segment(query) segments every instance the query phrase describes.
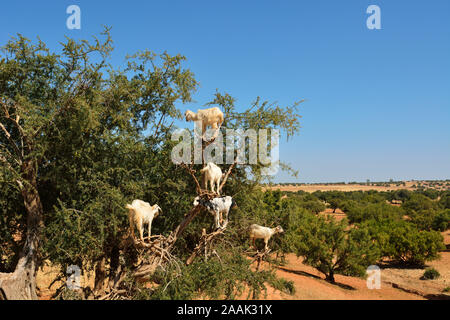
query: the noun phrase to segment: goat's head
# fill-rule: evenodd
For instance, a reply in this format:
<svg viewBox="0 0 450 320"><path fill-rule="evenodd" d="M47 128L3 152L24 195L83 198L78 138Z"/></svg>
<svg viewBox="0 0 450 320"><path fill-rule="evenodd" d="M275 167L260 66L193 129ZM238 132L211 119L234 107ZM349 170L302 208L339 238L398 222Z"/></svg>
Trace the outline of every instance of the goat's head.
<svg viewBox="0 0 450 320"><path fill-rule="evenodd" d="M154 210L156 210L155 215L155 217L160 214L162 214L162 210L156 203L153 207Z"/></svg>
<svg viewBox="0 0 450 320"><path fill-rule="evenodd" d="M193 205L195 206L199 205L199 202L200 198L198 195L194 200Z"/></svg>
<svg viewBox="0 0 450 320"><path fill-rule="evenodd" d="M231 209L233 209L238 208L238 207L234 199L232 197L231 200Z"/></svg>
<svg viewBox="0 0 450 320"><path fill-rule="evenodd" d="M186 121L191 121L195 119L195 113L190 110L187 110L185 113L185 117Z"/></svg>
<svg viewBox="0 0 450 320"><path fill-rule="evenodd" d="M275 228L276 233L284 233L284 232L283 228L279 225Z"/></svg>

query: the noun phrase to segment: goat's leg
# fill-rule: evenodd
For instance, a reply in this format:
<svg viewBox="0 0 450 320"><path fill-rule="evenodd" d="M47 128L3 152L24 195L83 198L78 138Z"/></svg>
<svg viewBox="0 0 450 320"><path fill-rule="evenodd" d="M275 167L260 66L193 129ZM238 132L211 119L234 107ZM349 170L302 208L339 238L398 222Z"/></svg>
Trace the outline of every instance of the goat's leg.
<svg viewBox="0 0 450 320"><path fill-rule="evenodd" d="M220 213L220 220L219 220L221 225L223 225L223 214L221 210Z"/></svg>
<svg viewBox="0 0 450 320"><path fill-rule="evenodd" d="M214 134L212 138L214 139L217 138L219 132L219 128L218 123L217 124L216 122L212 124L211 127L214 131Z"/></svg>
<svg viewBox="0 0 450 320"><path fill-rule="evenodd" d="M269 249L268 248L268 240L270 239L264 239L265 245L265 250Z"/></svg>
<svg viewBox="0 0 450 320"><path fill-rule="evenodd" d="M137 223L137 227L139 231L140 236L140 240L143 242L144 242L143 235L143 225L142 220L139 220Z"/></svg>
<svg viewBox="0 0 450 320"><path fill-rule="evenodd" d="M148 226L148 236L149 242L151 242L150 240L151 234L152 220L150 220Z"/></svg>
<svg viewBox="0 0 450 320"><path fill-rule="evenodd" d="M225 211L225 221L228 222L228 219L229 209Z"/></svg>
<svg viewBox="0 0 450 320"><path fill-rule="evenodd" d="M216 182L217 193L220 197L220 192L219 188L220 184L220 180L219 178Z"/></svg>
<svg viewBox="0 0 450 320"><path fill-rule="evenodd" d="M219 222L220 216L220 212L218 211L216 211L214 217L215 215L215 226L218 230L221 226L220 225L220 220Z"/></svg>
<svg viewBox="0 0 450 320"><path fill-rule="evenodd" d="M130 233L133 240L135 239L134 230L134 224L133 219L130 215L129 219L130 229Z"/></svg>

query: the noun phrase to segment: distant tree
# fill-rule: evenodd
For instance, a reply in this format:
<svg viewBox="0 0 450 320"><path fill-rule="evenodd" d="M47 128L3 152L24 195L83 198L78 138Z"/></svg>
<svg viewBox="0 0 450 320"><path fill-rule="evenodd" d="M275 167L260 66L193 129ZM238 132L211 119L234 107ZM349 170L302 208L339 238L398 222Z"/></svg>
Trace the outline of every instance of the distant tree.
<svg viewBox="0 0 450 320"><path fill-rule="evenodd" d="M301 228L299 231L297 250L297 256L304 256L304 263L314 267L326 276L326 280L335 283L335 273L363 277L368 266L376 261L378 254L377 248L371 240L368 230L364 228L348 228L346 221L337 222L333 219L320 217L312 215L306 215L302 221Z"/></svg>
<svg viewBox="0 0 450 320"><path fill-rule="evenodd" d="M315 200L310 200L302 202L301 203L301 207L302 207L315 214L318 214L326 209L326 206L321 201Z"/></svg>
<svg viewBox="0 0 450 320"><path fill-rule="evenodd" d="M441 211L434 216L433 219L431 227L434 230L440 231L442 232L448 230L450 227L450 209L446 209L442 211Z"/></svg>
<svg viewBox="0 0 450 320"><path fill-rule="evenodd" d="M361 224L362 227L367 227L374 241L379 247L381 257L386 257L397 263L408 265L414 265L423 266L425 262L434 260L439 258L439 251L445 249L442 236L439 232L433 231L421 231L413 224L403 220L394 220L390 218L386 218L379 220L368 220Z"/></svg>
<svg viewBox="0 0 450 320"><path fill-rule="evenodd" d="M393 200L406 201L411 196L411 192L405 189L401 189L399 190L398 190L391 192L391 201Z"/></svg>
<svg viewBox="0 0 450 320"><path fill-rule="evenodd" d="M410 196L410 198L405 201L402 205L402 206L405 210L408 215L414 214L414 212L424 211L436 209L436 203L426 196L420 193L415 193Z"/></svg>
<svg viewBox="0 0 450 320"><path fill-rule="evenodd" d="M446 209L450 209L450 194L446 193L448 194L443 195L440 200L439 202L440 206Z"/></svg>
<svg viewBox="0 0 450 320"><path fill-rule="evenodd" d="M329 203L330 208L333 209L333 213L337 212L336 211L336 209L338 209L342 202L342 201L336 198L332 198L334 199L330 199L328 203Z"/></svg>
<svg viewBox="0 0 450 320"><path fill-rule="evenodd" d="M352 201L348 201L343 203L341 209L346 213L347 217L351 223L359 223L368 220L374 219L378 221L386 218L390 218L394 220L398 220L402 218L404 214L404 210L401 208L393 206L383 202L381 203L369 203Z"/></svg>

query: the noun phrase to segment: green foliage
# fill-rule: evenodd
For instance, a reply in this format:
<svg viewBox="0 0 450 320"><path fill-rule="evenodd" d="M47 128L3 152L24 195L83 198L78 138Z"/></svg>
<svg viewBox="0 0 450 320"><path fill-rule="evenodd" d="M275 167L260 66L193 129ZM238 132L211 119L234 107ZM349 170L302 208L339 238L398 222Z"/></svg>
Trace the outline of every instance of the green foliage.
<svg viewBox="0 0 450 320"><path fill-rule="evenodd" d="M431 261L439 258L439 251L444 249L443 238L441 234L435 231L420 231L414 224L401 220L395 220L387 218L382 220L369 220L361 225L367 227L371 235L375 242L379 247L381 253L381 257L386 257L397 263L422 266L424 265L426 261Z"/></svg>
<svg viewBox="0 0 450 320"><path fill-rule="evenodd" d="M289 281L282 278L276 278L272 281L270 281L270 283L273 288L291 295L294 295L296 291L293 281Z"/></svg>
<svg viewBox="0 0 450 320"><path fill-rule="evenodd" d="M190 266L182 266L181 271L174 269L165 272L161 271L154 273L152 280L159 284L152 292L150 289L148 298L155 299L165 299L188 300L207 297L213 299L235 299L241 296L248 299L256 299L260 297L261 293L266 292L265 282L272 283L276 283L280 290L279 281L275 277L273 273L267 271L253 272L250 268L250 261L243 257L241 253L236 251L227 252L219 251L221 261L215 258L205 261L198 260Z"/></svg>
<svg viewBox="0 0 450 320"><path fill-rule="evenodd" d="M415 193L411 195L411 197L402 204L402 208L404 208L407 215L412 216L421 212L424 212L433 210L437 207L435 202L434 202L426 196L420 193Z"/></svg>
<svg viewBox="0 0 450 320"><path fill-rule="evenodd" d="M394 219L394 220L401 219L404 214L404 212L401 208L390 205L384 202L375 203L361 202L357 202L353 200L349 200L351 201L344 202L341 208L346 214L348 218L351 223L360 223L364 221L372 219L379 220L387 218Z"/></svg>
<svg viewBox="0 0 450 320"><path fill-rule="evenodd" d="M409 190L403 189L399 189L401 190L392 191L394 192L389 193L389 201L395 200L404 202L405 201L409 199L411 195L411 193Z"/></svg>
<svg viewBox="0 0 450 320"><path fill-rule="evenodd" d="M302 207L311 212L315 214L319 214L319 213L324 211L326 208L325 204L323 202L316 200L308 200L310 201L305 201L301 203L301 207Z"/></svg>
<svg viewBox="0 0 450 320"><path fill-rule="evenodd" d="M444 195L443 195L440 200L439 203L442 208L446 209L450 209L450 194L448 193Z"/></svg>
<svg viewBox="0 0 450 320"><path fill-rule="evenodd" d="M446 209L446 210L441 211L435 215L432 224L432 229L437 231L441 231L442 232L448 230L450 227L450 209Z"/></svg>
<svg viewBox="0 0 450 320"><path fill-rule="evenodd" d="M440 277L440 273L435 269L433 268L430 268L426 269L422 277L423 280L432 280L436 279Z"/></svg>
<svg viewBox="0 0 450 320"><path fill-rule="evenodd" d="M431 188L419 191L419 193L424 195L425 196L430 199L435 200L437 199L439 195L439 191L435 189L429 189Z"/></svg>
<svg viewBox="0 0 450 320"><path fill-rule="evenodd" d="M378 254L376 246L373 243L366 228L349 228L346 221L337 222L331 218L326 219L312 215L306 215L302 221L302 226L299 232L297 248L297 255L304 257L304 263L312 266L324 274L329 281L334 282L334 274L337 273L363 277L368 266L376 261Z"/></svg>
<svg viewBox="0 0 450 320"><path fill-rule="evenodd" d="M8 183L4 180L0 170L0 272L12 272L14 269L19 257L19 252L24 243L23 235L25 231L26 220L24 213L25 209L19 191L15 186Z"/></svg>

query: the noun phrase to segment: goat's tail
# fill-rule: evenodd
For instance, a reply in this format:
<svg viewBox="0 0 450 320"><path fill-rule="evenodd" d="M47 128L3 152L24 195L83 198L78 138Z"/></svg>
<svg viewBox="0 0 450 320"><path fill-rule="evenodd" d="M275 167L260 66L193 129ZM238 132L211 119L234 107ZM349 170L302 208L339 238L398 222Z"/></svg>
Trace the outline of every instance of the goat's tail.
<svg viewBox="0 0 450 320"><path fill-rule="evenodd" d="M133 210L134 208L132 205L128 204L126 204L126 208L130 210Z"/></svg>

